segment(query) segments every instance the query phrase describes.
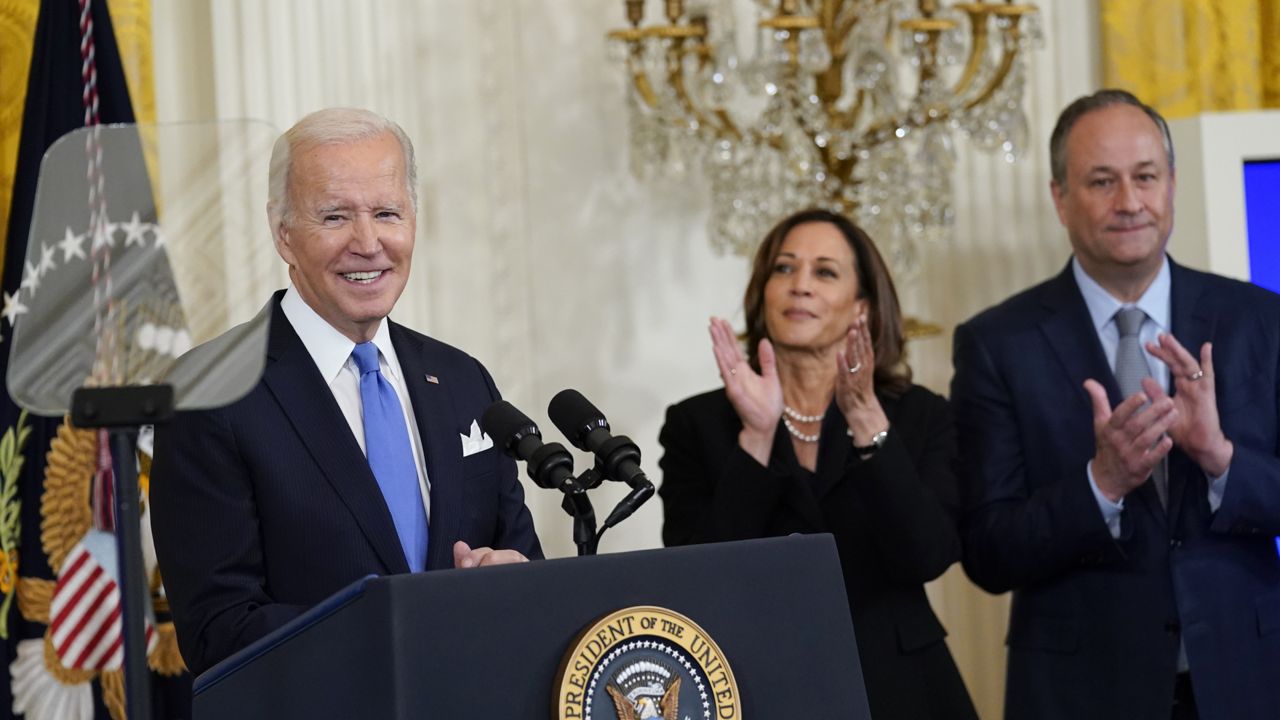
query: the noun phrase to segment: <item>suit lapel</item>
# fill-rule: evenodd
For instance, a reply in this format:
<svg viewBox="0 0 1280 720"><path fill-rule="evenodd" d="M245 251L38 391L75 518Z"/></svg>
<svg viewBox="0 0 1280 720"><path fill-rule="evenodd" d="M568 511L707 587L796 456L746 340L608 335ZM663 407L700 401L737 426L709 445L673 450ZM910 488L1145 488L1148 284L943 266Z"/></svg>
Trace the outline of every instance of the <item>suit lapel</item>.
<svg viewBox="0 0 1280 720"><path fill-rule="evenodd" d="M804 525L809 527L820 526L822 521L822 511L817 502L813 482L793 482L788 484L782 499L804 520ZM792 437L779 419L770 456L769 467L770 471L793 475L801 468L792 443Z"/></svg>
<svg viewBox="0 0 1280 720"><path fill-rule="evenodd" d="M1078 395L1092 418L1092 407L1082 385L1086 379L1095 379L1103 385L1113 406L1123 399L1085 303L1068 264L1067 268L1052 282L1045 287L1041 300L1048 313L1040 324L1041 330L1066 373L1068 381L1079 390Z"/></svg>
<svg viewBox="0 0 1280 720"><path fill-rule="evenodd" d="M457 414L447 376L437 377L444 369L433 366L434 358L423 342L401 326L392 323L390 327L392 340L399 360L423 447L424 457L430 489L430 507L428 569L453 567L452 544L459 536L463 489L461 429L457 427ZM428 373L437 378L435 383L427 379Z"/></svg>
<svg viewBox="0 0 1280 720"><path fill-rule="evenodd" d="M407 573L408 569L394 524L379 487L342 413L310 355L280 308L278 294L275 300L268 350L268 360L262 379L289 418L299 438L315 460L324 476L354 517L362 532L390 573Z"/></svg>
<svg viewBox="0 0 1280 720"><path fill-rule="evenodd" d="M1171 278L1171 311L1172 333L1185 348L1198 360L1201 346L1212 339L1215 316L1209 304L1201 301L1204 284L1200 276L1181 267L1170 260ZM1191 481L1202 470L1183 453L1177 449L1171 454L1168 477L1169 481L1169 517L1177 518L1188 487L1196 484ZM1171 391L1176 393L1172 377L1170 381Z"/></svg>
<svg viewBox="0 0 1280 720"><path fill-rule="evenodd" d="M821 434L813 488L814 495L820 500L830 492L843 480L852 452L852 443L846 432L847 425L834 399L827 410L821 429Z"/></svg>

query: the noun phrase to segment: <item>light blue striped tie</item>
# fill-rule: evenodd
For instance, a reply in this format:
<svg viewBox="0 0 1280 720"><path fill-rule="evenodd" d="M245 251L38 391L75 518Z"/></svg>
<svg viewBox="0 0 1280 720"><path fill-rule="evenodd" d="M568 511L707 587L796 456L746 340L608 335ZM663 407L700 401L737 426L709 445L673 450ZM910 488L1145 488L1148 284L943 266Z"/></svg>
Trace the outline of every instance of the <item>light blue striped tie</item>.
<svg viewBox="0 0 1280 720"><path fill-rule="evenodd" d="M402 407L393 388L379 370L379 350L371 341L355 345L352 356L360 372L360 389L367 460L381 490L394 522L410 572L418 572L425 568L428 543L428 525L418 480L416 464Z"/></svg>

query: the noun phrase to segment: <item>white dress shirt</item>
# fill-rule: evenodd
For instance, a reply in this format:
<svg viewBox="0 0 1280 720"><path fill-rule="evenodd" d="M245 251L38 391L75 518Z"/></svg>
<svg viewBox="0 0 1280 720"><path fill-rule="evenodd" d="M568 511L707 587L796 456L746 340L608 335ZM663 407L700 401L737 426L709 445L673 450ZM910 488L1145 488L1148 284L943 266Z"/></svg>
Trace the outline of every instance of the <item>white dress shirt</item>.
<svg viewBox="0 0 1280 720"><path fill-rule="evenodd" d="M283 312L311 356L338 404L362 452L367 452L363 426L363 409L359 386L359 373L352 354L355 343L335 329L309 306L291 283L281 302ZM430 520L429 485L419 431L404 382L404 376L389 335L388 325L384 318L371 341L379 349L379 369L397 395L409 432L424 508Z"/></svg>

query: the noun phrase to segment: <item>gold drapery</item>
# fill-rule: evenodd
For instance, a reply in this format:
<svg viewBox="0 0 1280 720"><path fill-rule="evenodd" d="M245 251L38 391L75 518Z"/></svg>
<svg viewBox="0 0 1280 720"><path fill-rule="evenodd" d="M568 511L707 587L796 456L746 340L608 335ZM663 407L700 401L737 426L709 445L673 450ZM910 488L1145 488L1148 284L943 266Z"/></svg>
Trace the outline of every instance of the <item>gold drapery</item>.
<svg viewBox="0 0 1280 720"><path fill-rule="evenodd" d="M1104 86L1126 88L1170 118L1189 116L1202 112L1280 107L1280 17L1280 0L1099 0Z"/></svg>
<svg viewBox="0 0 1280 720"><path fill-rule="evenodd" d="M130 99L136 122L140 124L153 124L156 120L151 23L151 0L109 0L107 4L111 16L117 44L130 95Z"/></svg>
<svg viewBox="0 0 1280 720"><path fill-rule="evenodd" d="M17 160L33 41L39 6L37 0L0 0L0 268L3 267L10 206Z"/></svg>

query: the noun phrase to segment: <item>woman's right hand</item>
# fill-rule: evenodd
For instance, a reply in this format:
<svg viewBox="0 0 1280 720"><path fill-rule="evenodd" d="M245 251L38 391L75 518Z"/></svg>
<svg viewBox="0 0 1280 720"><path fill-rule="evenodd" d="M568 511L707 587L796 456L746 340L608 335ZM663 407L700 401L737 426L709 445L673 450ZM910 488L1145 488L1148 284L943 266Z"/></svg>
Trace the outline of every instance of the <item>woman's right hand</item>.
<svg viewBox="0 0 1280 720"><path fill-rule="evenodd" d="M739 445L762 465L767 465L777 425L783 411L783 394L777 371L775 353L768 339L761 339L758 352L761 370L758 374L749 364L743 355L739 344L729 323L723 319L712 316L709 327L716 362L730 402L744 426L739 438Z"/></svg>

